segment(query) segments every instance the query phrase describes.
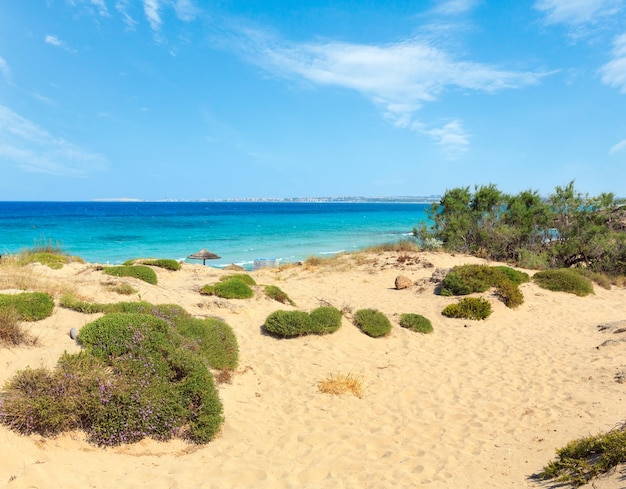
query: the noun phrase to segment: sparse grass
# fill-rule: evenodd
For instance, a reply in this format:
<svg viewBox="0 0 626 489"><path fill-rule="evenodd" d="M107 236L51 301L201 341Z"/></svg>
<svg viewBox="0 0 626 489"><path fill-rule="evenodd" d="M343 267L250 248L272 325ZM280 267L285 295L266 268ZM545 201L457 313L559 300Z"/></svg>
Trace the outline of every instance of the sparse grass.
<svg viewBox="0 0 626 489"><path fill-rule="evenodd" d="M418 252L423 250L416 241L411 239L402 239L395 242L385 243L368 247L364 250L367 252L376 252L374 253L383 252Z"/></svg>
<svg viewBox="0 0 626 489"><path fill-rule="evenodd" d="M158 281L155 271L150 267L143 265L135 265L127 266L121 265L123 266L104 267L102 271L106 274L119 277L131 277L136 278L152 285L156 285Z"/></svg>
<svg viewBox="0 0 626 489"><path fill-rule="evenodd" d="M340 395L348 393L362 399L364 391L362 377L349 372L348 374L331 374L325 379L318 383L318 387L321 392L334 395Z"/></svg>
<svg viewBox="0 0 626 489"><path fill-rule="evenodd" d="M391 331L392 327L391 323L387 317L380 311L373 309L361 309L356 311L353 318L355 325L361 329L366 334L374 338L377 338L389 335Z"/></svg>
<svg viewBox="0 0 626 489"><path fill-rule="evenodd" d="M281 289L277 286L269 285L264 288L265 295L271 299L284 304L289 304L293 306L296 305L292 299Z"/></svg>
<svg viewBox="0 0 626 489"><path fill-rule="evenodd" d="M0 310L9 308L14 309L20 320L25 321L38 321L47 318L52 314L54 307L54 302L52 298L49 294L40 292L34 292L30 293L10 294L0 294Z"/></svg>
<svg viewBox="0 0 626 489"><path fill-rule="evenodd" d="M416 332L425 334L432 333L433 331L432 323L425 317L421 315L417 314L409 313L405 313L407 314L402 314L399 323L401 327L409 329Z"/></svg>
<svg viewBox="0 0 626 489"><path fill-rule="evenodd" d="M560 291L574 294L581 297L593 293L593 285L590 279L584 276L580 273L572 269L557 269L553 270L548 270L537 272L533 277L533 281L542 288L553 291Z"/></svg>
<svg viewBox="0 0 626 489"><path fill-rule="evenodd" d="M543 470L540 475L543 479L555 479L560 482L568 483L576 487L582 486L598 475L605 473L614 467L622 463L626 463L626 423L618 428L609 432L587 437L572 441L562 448L557 450L557 459L549 463Z"/></svg>
<svg viewBox="0 0 626 489"><path fill-rule="evenodd" d="M33 337L25 330L20 321L19 313L12 307L5 308L0 308L0 345L10 347L22 345L28 345L32 346L37 344L37 339Z"/></svg>
<svg viewBox="0 0 626 489"><path fill-rule="evenodd" d="M21 250L16 256L15 261L17 265L22 266L32 263L39 263L47 266L52 269L60 269L66 264L72 262L77 262L84 263L82 259L68 255L63 251L60 245L49 240L42 239L40 242L36 242L32 248Z"/></svg>
<svg viewBox="0 0 626 489"><path fill-rule="evenodd" d="M488 318L492 312L491 304L486 299L475 297L465 297L456 304L452 304L445 307L442 313L445 317L477 320L482 320Z"/></svg>
<svg viewBox="0 0 626 489"><path fill-rule="evenodd" d="M129 284L125 282L121 283L108 286L109 290L110 290L121 295L130 295L138 293L138 290L133 287Z"/></svg>

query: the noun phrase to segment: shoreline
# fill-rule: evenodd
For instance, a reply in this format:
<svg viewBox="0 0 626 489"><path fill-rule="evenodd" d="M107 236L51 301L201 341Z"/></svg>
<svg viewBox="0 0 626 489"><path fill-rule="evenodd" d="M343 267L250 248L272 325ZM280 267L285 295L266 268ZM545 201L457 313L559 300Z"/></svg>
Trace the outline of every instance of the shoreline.
<svg viewBox="0 0 626 489"><path fill-rule="evenodd" d="M494 263L472 257L434 252L359 252L335 258L326 265L265 268L249 272L261 285L277 285L295 301L297 308L277 303L257 294L252 299L226 300L198 294L204 284L216 282L225 270L185 262L181 271L156 270L160 282L154 286L126 278L139 293L128 299L106 289L107 279L91 264L70 264L57 271L38 264L27 267L22 272L35 282L59 289L72 286L87 300L106 302L141 299L154 303L176 303L198 317L218 316L232 327L239 341L240 361L231 383L218 385L225 410L225 421L219 438L202 447L178 441L163 443L147 440L129 446L101 449L86 443L80 431L53 438L19 436L0 426L0 458L10 487L147 487L336 488L528 488L551 487L532 478L555 456L555 450L574 439L608 430L623 419L625 387L614 379L618 370L626 367L626 340L604 345L607 340L617 338L597 329L599 324L626 319L626 288L607 290L595 286L595 295L584 297L547 291L530 282L521 286L526 301L516 310L507 309L491 292L478 294L493 303L493 316L481 322L444 318L440 311L458 298L434 295L433 271L467 263ZM312 310L324 300L351 313L361 308L376 308L389 317L393 325L390 337L374 339L365 335L344 316L341 328L333 335L277 340L259 331L267 315L278 309ZM72 326L80 328L97 317L55 307L53 316L28 327L40 340L41 346L0 349L3 385L19 368L53 367L61 353L80 350L67 334ZM330 374L350 372L363 377L364 397L323 395L316 384ZM398 327L399 313L420 313L431 319L435 332L425 336ZM595 488L619 488L622 467L611 478L595 481ZM418 284L406 290L395 290L394 281L401 274Z"/></svg>

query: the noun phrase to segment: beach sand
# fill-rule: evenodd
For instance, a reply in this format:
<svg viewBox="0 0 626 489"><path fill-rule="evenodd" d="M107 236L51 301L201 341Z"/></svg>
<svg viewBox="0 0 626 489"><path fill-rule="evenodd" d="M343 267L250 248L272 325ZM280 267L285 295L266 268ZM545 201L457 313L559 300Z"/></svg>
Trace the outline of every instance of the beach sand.
<svg viewBox="0 0 626 489"><path fill-rule="evenodd" d="M309 311L326 302L349 312L372 307L386 314L394 325L390 336L376 339L366 336L344 316L342 327L332 335L279 340L262 333L262 324L272 310L293 308L267 299L260 291L250 300L227 300L199 295L201 286L215 282L226 272L206 266L187 264L178 272L157 269L159 285L106 276L89 264L71 264L58 271L36 264L24 272L41 283L68 284L85 299L100 302L130 300L107 289L111 281L127 281L140 291L131 299L179 304L196 317L218 316L234 328L240 347L240 364L231 382L218 385L226 416L220 435L208 445L197 446L178 440L165 443L147 440L132 445L104 449L88 444L80 431L56 437L20 436L0 426L0 486L15 488L289 488L499 488L556 487L533 478L568 441L611 429L625 419L626 385L615 380L626 368L626 340L626 335L599 331L598 325L626 319L626 288L595 288L595 294L584 297L544 290L529 282L521 286L526 301L516 310L507 309L491 292L481 294L492 302L494 313L485 321L450 319L441 315L442 308L458 299L438 296L430 279L434 271L466 263L493 263L462 255L384 252L352 254L315 269L299 266L250 272L259 285L276 284L294 300L298 309ZM3 385L19 368L54 366L61 353L80 351L68 332L98 318L57 307L50 318L26 326L40 341L39 347L0 348L0 380ZM364 397L320 393L317 383L332 374L352 373L363 378ZM435 332L426 336L398 327L400 313L420 313L431 320ZM594 482L596 489L626 488L626 473L622 466L609 477ZM400 274L419 284L404 290L395 290L394 280Z"/></svg>

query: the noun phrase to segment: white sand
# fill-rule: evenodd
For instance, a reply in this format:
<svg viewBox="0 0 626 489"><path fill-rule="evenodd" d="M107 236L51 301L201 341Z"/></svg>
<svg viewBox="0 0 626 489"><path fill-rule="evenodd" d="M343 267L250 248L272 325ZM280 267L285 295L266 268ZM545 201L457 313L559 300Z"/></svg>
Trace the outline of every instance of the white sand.
<svg viewBox="0 0 626 489"><path fill-rule="evenodd" d="M306 488L498 488L550 487L531 478L554 457L555 450L575 438L608 430L625 418L626 384L617 383L614 376L626 367L626 340L598 348L605 340L626 337L598 331L598 324L626 319L626 288L595 289L595 294L585 298L542 290L532 283L521 285L526 303L512 311L487 292L495 311L487 321L450 320L440 314L444 306L458 300L434 295L434 283L396 291L393 282L400 273L416 281L430 277L435 268L482 261L474 258L435 253L414 254L417 263L399 264L398 253L352 255L352 264L311 270L300 267L277 270L266 269L251 273L260 285L276 284L296 302L298 309L309 311L326 301L341 309L377 308L388 316L394 325L390 337L374 339L363 334L345 316L340 330L332 335L281 340L262 334L261 327L270 311L291 308L263 297L260 291L250 300L225 300L199 295L200 286L214 282L225 273L214 268L186 264L178 273L157 269L159 286L128 279L146 302L179 304L196 316L218 316L232 326L239 341L240 365L231 383L218 386L226 415L220 437L204 447L177 441L162 443L146 440L131 446L103 449L87 444L81 431L49 439L36 436L22 437L0 426L0 483L12 488ZM71 327L80 328L97 317L57 308L50 318L28 326L40 339L40 346L0 349L0 383L5 383L19 368L55 365L60 353L80 350L68 334ZM69 284L86 299L101 302L129 300L106 289L105 283L118 280L94 270L92 265L70 265L56 272L38 264L29 272L40 281ZM333 396L319 392L317 383L333 373L362 375L365 392L362 399L349 395ZM421 313L433 322L434 334L422 335L398 327L399 313ZM605 489L626 488L625 475L619 469L612 477L596 482L594 487Z"/></svg>

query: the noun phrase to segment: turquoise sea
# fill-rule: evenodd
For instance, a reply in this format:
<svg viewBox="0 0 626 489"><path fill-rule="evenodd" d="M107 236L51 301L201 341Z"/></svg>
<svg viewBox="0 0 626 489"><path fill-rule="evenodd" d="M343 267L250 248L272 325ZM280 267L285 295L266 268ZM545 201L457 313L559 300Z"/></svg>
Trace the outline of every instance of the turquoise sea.
<svg viewBox="0 0 626 489"><path fill-rule="evenodd" d="M314 255L320 256L346 251L355 251L373 245L397 241L412 234L413 227L426 220L427 203L253 202L0 202L0 254L8 254L40 244L51 243L59 246L66 252L91 262L117 264L132 258L168 258L183 260L193 253L205 248L221 256L220 260L210 260L206 265L221 266L235 263L251 269L255 260L274 259L282 263L302 260Z"/></svg>

